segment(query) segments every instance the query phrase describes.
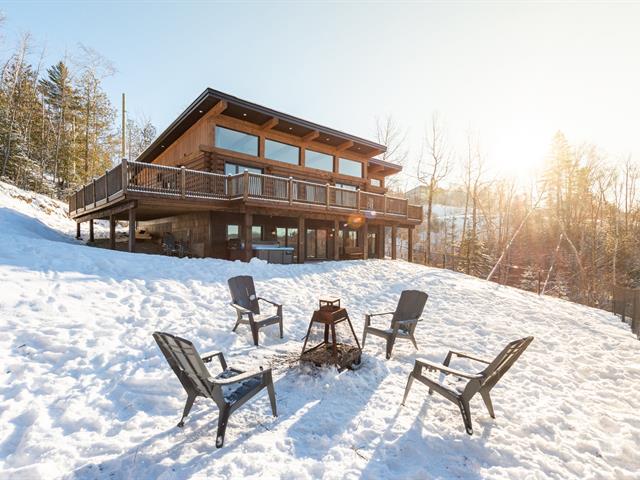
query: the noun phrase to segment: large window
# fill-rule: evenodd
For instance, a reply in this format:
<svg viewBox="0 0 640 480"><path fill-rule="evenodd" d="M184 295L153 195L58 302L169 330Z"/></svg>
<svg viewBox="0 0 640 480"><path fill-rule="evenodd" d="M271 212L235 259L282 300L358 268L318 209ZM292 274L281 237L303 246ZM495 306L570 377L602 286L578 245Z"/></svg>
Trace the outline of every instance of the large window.
<svg viewBox="0 0 640 480"><path fill-rule="evenodd" d="M339 158L339 173L342 174L357 177L363 177L363 164L360 162L347 159L343 158Z"/></svg>
<svg viewBox="0 0 640 480"><path fill-rule="evenodd" d="M381 180L376 178L371 178L370 180L370 184L375 187L381 187Z"/></svg>
<svg viewBox="0 0 640 480"><path fill-rule="evenodd" d="M333 171L333 157L330 155L306 149L305 154L305 166L307 167L314 168L327 171Z"/></svg>
<svg viewBox="0 0 640 480"><path fill-rule="evenodd" d="M263 227L261 226L253 225L251 228L252 236L252 240L253 242L257 242L263 240Z"/></svg>
<svg viewBox="0 0 640 480"><path fill-rule="evenodd" d="M227 227L226 237L228 240L231 239L238 239L239 237L239 225L228 224Z"/></svg>
<svg viewBox="0 0 640 480"><path fill-rule="evenodd" d="M222 148L249 155L256 156L258 155L258 137L256 136L233 130L218 126L217 125L215 132L215 143L216 147Z"/></svg>
<svg viewBox="0 0 640 480"><path fill-rule="evenodd" d="M239 173L243 173L246 170L251 173L262 174L262 169L240 165L235 163L225 162L225 175L234 175Z"/></svg>
<svg viewBox="0 0 640 480"><path fill-rule="evenodd" d="M291 145L268 139L265 139L265 157L269 159L297 165L299 164L299 148Z"/></svg>

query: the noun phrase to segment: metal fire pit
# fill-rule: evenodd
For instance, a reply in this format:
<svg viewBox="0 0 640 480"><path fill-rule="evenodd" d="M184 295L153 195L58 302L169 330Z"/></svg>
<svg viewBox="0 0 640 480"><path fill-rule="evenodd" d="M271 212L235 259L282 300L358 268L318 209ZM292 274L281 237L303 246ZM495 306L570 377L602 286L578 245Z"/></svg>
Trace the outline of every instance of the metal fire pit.
<svg viewBox="0 0 640 480"><path fill-rule="evenodd" d="M362 350L352 325L346 309L340 307L340 299L320 299L319 304L319 309L314 312L310 322L300 358L301 362L310 362L318 366L325 365L334 365L340 370L347 368L352 369L360 364Z"/></svg>

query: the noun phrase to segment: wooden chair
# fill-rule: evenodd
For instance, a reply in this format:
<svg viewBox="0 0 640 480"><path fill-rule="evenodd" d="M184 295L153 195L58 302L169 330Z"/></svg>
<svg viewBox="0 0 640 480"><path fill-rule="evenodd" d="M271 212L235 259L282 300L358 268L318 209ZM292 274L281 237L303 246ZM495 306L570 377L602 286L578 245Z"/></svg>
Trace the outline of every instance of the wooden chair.
<svg viewBox="0 0 640 480"><path fill-rule="evenodd" d="M231 305L236 311L237 315L236 323L232 331L235 332L237 328L240 324L247 324L251 329L253 340L257 347L259 343L258 336L259 329L272 324L279 324L280 332L280 338L283 338L283 318L282 305L276 303L263 298L256 296L255 285L251 276L236 276L228 280L229 288L232 300ZM276 314L261 314L259 300L276 307Z"/></svg>
<svg viewBox="0 0 640 480"><path fill-rule="evenodd" d="M414 334L418 321L420 321L428 296L425 292L414 290L405 290L402 293L395 311L382 313L366 314L362 345L364 350L367 334L371 334L386 339L386 359L390 358L396 339L407 339L411 341L416 349L418 349ZM371 326L371 318L384 315L392 315L390 328L384 330L377 328Z"/></svg>
<svg viewBox="0 0 640 480"><path fill-rule="evenodd" d="M180 252L178 244L173 234L169 232L164 232L162 240L162 246L163 254L171 256L178 255Z"/></svg>
<svg viewBox="0 0 640 480"><path fill-rule="evenodd" d="M163 354L187 393L187 398L182 417L177 427L184 427L184 421L188 415L196 398L200 396L209 398L216 403L220 411L216 439L216 448L223 446L227 423L230 415L263 389L267 389L273 415L277 417L275 394L272 377L271 369L248 372L228 367L222 352L207 354L201 358L192 343L182 338L164 332L155 332L153 336ZM204 364L209 362L217 356L223 371L215 377L211 375Z"/></svg>
<svg viewBox="0 0 640 480"><path fill-rule="evenodd" d="M530 336L509 343L492 362L467 354L455 351L449 351L442 365L421 360L416 360L413 370L409 376L402 403L404 405L414 379L428 386L430 396L434 390L450 401L458 405L462 415L466 431L469 435L473 434L472 424L469 403L472 397L479 392L492 418L496 418L490 396L490 391L519 357L533 340L534 337ZM479 373L471 374L450 368L449 364L453 355L475 361L480 363L487 364L486 368ZM429 371L441 372L445 374L468 380L464 388L458 388L454 389L422 374L423 367Z"/></svg>

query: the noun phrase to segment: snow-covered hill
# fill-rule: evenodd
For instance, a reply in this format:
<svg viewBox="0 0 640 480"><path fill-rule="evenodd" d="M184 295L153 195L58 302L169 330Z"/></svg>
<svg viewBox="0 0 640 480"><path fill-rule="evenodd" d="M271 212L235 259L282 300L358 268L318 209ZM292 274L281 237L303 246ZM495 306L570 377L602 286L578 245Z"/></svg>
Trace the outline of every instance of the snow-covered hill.
<svg viewBox="0 0 640 480"><path fill-rule="evenodd" d="M107 479L240 478L330 479L379 478L640 478L640 363L640 344L621 322L608 313L478 280L459 274L396 261L354 261L285 266L130 254L87 247L69 238L75 229L58 204L1 184L0 189L0 452L0 478L103 478ZM382 341L368 340L362 369L340 373L327 369L315 372L286 361L300 351L308 322L320 294L339 295L360 334L364 312L392 310L400 292L407 288L423 289L430 295L423 321L418 328L419 353L410 344L398 343L392 359L385 361ZM273 365L279 417L271 417L265 393L231 416L224 449L215 449L216 407L200 397L183 429L176 428L186 395L150 335L157 329L191 338L201 351L223 350L230 363L242 367ZM450 347L492 358L508 341L527 335L535 336L534 342L493 391L497 419L492 421L478 397L471 404L476 435L465 434L458 409L438 396L428 397L423 387L415 385L405 408L399 405L415 357L442 361ZM253 347L247 328L231 334L235 316L228 305L227 277L238 274L253 274L260 294L285 304L285 339L279 339L275 328L262 330L260 348ZM456 367L472 367L459 359Z"/></svg>

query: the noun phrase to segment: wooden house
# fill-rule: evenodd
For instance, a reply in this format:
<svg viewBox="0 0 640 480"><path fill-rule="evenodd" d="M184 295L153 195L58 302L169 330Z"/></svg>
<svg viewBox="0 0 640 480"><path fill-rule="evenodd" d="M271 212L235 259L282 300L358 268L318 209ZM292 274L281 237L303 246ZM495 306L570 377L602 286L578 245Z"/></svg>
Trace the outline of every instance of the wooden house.
<svg viewBox="0 0 640 480"><path fill-rule="evenodd" d="M254 256L301 263L307 260L384 257L385 231L395 240L398 228L412 228L422 221L422 207L409 204L406 199L386 194L385 178L400 171L401 167L375 157L385 152L385 146L252 103L212 89L207 89L134 161L125 160L69 197L69 215L78 223L78 237L81 223L89 221L91 241L93 237L93 219L109 219L111 226L111 248L115 247L115 220L129 220L129 251L136 251L136 227L158 240L168 232L188 246L190 253L196 256L248 260ZM391 241L391 256L396 257L395 241Z"/></svg>

